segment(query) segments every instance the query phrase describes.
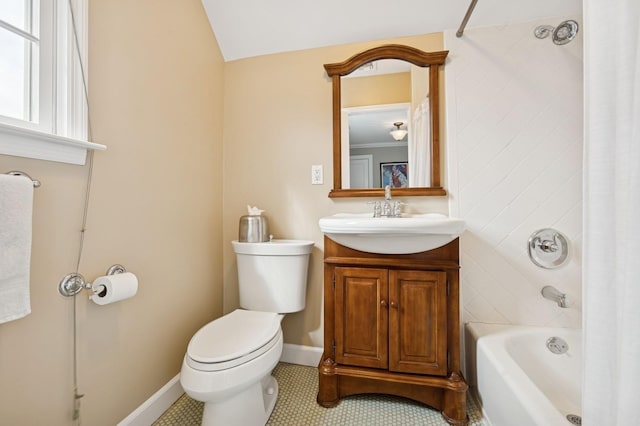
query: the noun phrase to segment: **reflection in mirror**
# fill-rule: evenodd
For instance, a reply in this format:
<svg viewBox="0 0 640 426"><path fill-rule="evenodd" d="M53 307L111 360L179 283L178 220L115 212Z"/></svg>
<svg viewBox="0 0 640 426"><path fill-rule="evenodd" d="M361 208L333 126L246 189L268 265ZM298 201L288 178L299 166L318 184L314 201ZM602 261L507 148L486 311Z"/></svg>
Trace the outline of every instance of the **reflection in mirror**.
<svg viewBox="0 0 640 426"><path fill-rule="evenodd" d="M443 64L448 52L424 52L408 46L396 45L387 45L365 51L341 63L324 65L328 74L332 77L334 101L334 187L329 197L372 196L381 195L385 184L390 181L396 195L445 195L446 191L440 186L438 66ZM384 175L385 165L395 164L407 174L406 178L392 180ZM391 132L399 129L408 132L402 137L394 138Z"/></svg>
<svg viewBox="0 0 640 426"><path fill-rule="evenodd" d="M384 188L380 173L382 163L397 162L407 162L406 169L412 171L407 175L408 180L401 187L430 187L431 140L429 132L429 106L428 101L429 89L428 68L419 67L404 61L388 59L383 59L366 64L342 79L341 93L342 117L342 148L343 152L342 173L342 188ZM366 154L373 157L373 181L359 178L367 176L359 166L356 173L351 173L355 155L358 166L367 165L358 159ZM391 132L400 129L409 133L397 140Z"/></svg>
<svg viewBox="0 0 640 426"><path fill-rule="evenodd" d="M406 103L343 108L343 118L342 122L343 130L342 144L345 155L342 166L342 188L383 188L380 164L393 162L400 163L408 163L408 145L407 141L412 135L408 120L410 104ZM408 132L397 141L391 133L397 127ZM403 185L395 187L408 187L408 180Z"/></svg>

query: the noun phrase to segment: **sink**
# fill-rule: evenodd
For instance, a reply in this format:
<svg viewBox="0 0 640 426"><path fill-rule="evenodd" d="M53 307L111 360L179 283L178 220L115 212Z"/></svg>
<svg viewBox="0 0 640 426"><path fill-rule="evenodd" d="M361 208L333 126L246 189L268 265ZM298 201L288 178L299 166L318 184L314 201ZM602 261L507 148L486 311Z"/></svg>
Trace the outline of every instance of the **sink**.
<svg viewBox="0 0 640 426"><path fill-rule="evenodd" d="M437 248L447 244L460 235L464 229L464 220L436 213L418 214L404 214L399 217L373 217L371 213L341 213L319 219L320 229L331 239L344 246L361 251L382 254L405 254L421 252Z"/></svg>

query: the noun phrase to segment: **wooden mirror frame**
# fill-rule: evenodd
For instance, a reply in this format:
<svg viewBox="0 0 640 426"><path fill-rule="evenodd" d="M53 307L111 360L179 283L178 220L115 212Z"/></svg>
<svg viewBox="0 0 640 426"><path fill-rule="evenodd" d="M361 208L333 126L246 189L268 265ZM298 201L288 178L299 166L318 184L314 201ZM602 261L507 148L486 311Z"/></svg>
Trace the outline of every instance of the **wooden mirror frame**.
<svg viewBox="0 0 640 426"><path fill-rule="evenodd" d="M375 197L384 196L384 188L378 188L342 189L341 130L341 77L349 74L365 64L379 59L392 59L403 60L420 67L429 67L429 85L430 89L429 100L431 115L431 138L432 142L431 159L432 164L431 173L431 186L427 187L403 188L393 188L393 194L399 196L439 196L446 195L446 191L441 185L440 154L440 139L439 66L444 64L449 51L426 52L409 46L396 44L390 44L373 48L359 53L341 63L324 64L325 71L332 79L333 100L332 104L333 116L333 187L328 196L332 198L345 197Z"/></svg>

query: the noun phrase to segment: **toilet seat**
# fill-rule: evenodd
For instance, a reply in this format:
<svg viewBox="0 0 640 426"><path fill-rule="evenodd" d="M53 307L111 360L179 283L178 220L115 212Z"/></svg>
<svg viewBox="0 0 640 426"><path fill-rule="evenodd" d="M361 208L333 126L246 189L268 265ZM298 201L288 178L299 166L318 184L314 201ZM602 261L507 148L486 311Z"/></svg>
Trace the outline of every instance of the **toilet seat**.
<svg viewBox="0 0 640 426"><path fill-rule="evenodd" d="M189 366L199 371L217 371L231 368L249 361L265 353L275 345L281 332L280 324L282 316L276 313L244 310L238 309L226 315L207 324L195 333L188 346L186 361Z"/></svg>

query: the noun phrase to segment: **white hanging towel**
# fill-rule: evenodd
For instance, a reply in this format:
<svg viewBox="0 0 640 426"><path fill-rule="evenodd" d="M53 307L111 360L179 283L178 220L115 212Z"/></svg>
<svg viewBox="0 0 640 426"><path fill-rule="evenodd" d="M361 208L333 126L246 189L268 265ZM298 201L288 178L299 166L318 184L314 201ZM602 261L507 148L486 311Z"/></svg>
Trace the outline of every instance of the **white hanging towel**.
<svg viewBox="0 0 640 426"><path fill-rule="evenodd" d="M27 177L0 174L0 323L12 321L23 317L31 313L29 285L32 230L33 182Z"/></svg>

